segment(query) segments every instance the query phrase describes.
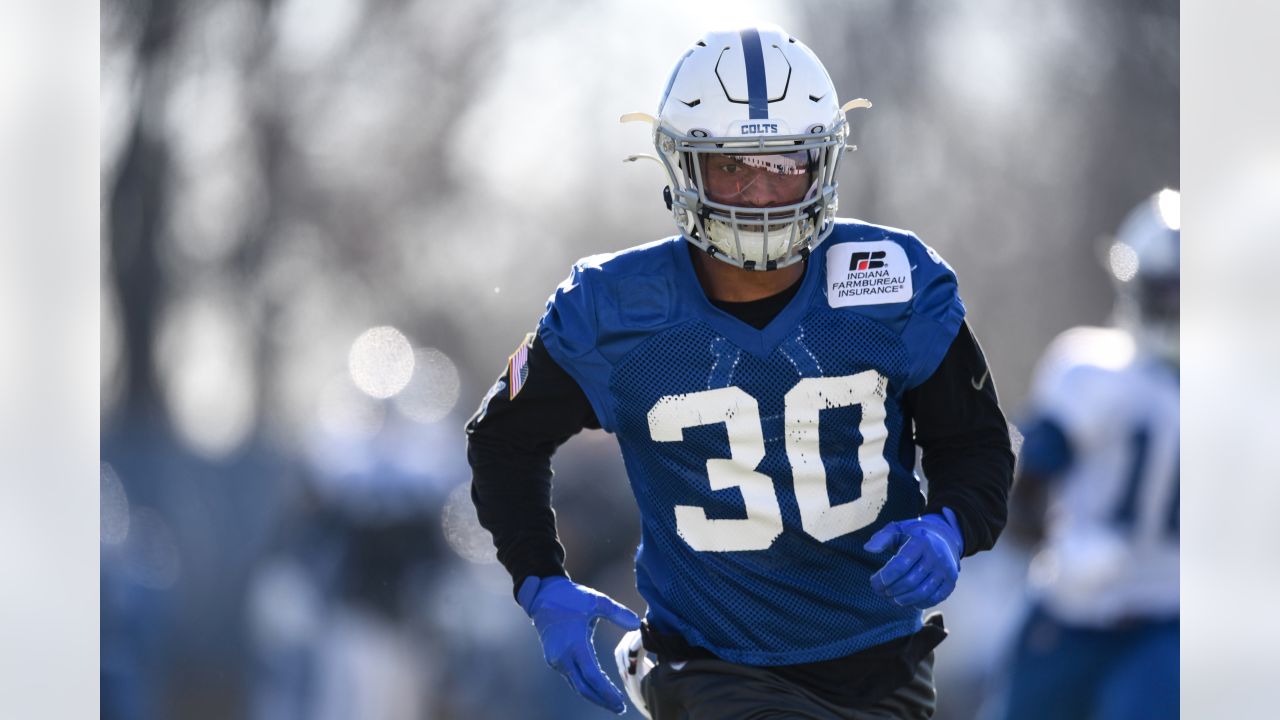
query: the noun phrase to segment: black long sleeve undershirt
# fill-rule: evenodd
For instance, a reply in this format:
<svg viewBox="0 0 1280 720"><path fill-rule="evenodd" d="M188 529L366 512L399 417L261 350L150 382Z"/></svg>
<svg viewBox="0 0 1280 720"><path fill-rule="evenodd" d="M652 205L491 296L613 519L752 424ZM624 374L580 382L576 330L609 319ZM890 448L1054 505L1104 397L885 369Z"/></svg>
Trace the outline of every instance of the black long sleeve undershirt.
<svg viewBox="0 0 1280 720"><path fill-rule="evenodd" d="M498 381L502 385L467 424L469 462L473 470L472 496L480 523L493 534L498 557L517 586L528 576L564 575L564 549L558 541L551 501L551 456L560 445L582 429L601 427L589 402L578 384L554 361L536 336L529 351L527 379L514 400L509 397L507 374ZM905 392L904 413L913 422L929 486L926 513L950 507L959 520L966 556L992 547L1006 523L1013 462L1007 427L982 350L965 322L938 368L924 383ZM798 283L782 293L757 301L742 303L715 302L723 310L760 329L794 296Z"/></svg>
<svg viewBox="0 0 1280 720"><path fill-rule="evenodd" d="M551 458L557 448L583 428L600 428L594 412L579 385L552 359L536 336L528 353L527 378L514 400L510 397L509 366L465 428L468 436L467 456L473 472L471 495L481 524L493 535L498 559L512 576L517 589L526 576L568 576L563 567L564 550L558 539L551 499Z"/></svg>
<svg viewBox="0 0 1280 720"><path fill-rule="evenodd" d="M943 507L950 507L959 521L966 556L991 548L1005 526L1014 464L1007 422L999 406L994 381L981 348L966 322L962 324L941 364L925 382L905 392L904 415L914 422L916 443L922 450L922 467L928 482L927 512L940 512Z"/></svg>

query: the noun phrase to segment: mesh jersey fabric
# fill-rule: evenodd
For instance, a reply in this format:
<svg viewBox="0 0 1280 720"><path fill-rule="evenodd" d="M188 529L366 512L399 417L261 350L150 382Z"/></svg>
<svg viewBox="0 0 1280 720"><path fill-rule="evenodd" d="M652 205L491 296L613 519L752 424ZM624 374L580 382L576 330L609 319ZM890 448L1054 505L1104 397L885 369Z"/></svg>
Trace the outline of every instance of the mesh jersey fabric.
<svg viewBox="0 0 1280 720"><path fill-rule="evenodd" d="M891 555L864 552L860 546L885 523L918 515L924 504L914 472L914 446L900 406L904 392L924 381L941 362L965 315L951 267L909 232L843 219L827 241L811 255L797 296L760 331L715 308L702 293L683 239L676 237L579 262L551 298L538 330L549 353L583 388L605 430L616 433L641 515L642 539L636 556L638 589L649 604L649 620L658 631L673 632L731 662L760 665L797 664L841 657L919 630L922 615L873 594L868 579ZM887 292L846 305L835 298L846 278L885 277ZM830 257L841 265L827 273Z"/></svg>

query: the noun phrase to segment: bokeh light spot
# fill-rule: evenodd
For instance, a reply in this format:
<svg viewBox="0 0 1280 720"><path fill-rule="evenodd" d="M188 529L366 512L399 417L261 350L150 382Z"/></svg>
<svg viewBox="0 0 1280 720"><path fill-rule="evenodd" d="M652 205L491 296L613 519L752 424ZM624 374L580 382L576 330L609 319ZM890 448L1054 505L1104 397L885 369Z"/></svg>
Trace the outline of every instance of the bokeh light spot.
<svg viewBox="0 0 1280 720"><path fill-rule="evenodd" d="M1112 275L1117 279L1123 282L1127 282L1133 279L1138 270L1139 261L1135 250L1127 244L1116 242L1110 248L1108 255L1108 262Z"/></svg>
<svg viewBox="0 0 1280 720"><path fill-rule="evenodd" d="M417 422L426 423L436 422L447 416L457 403L460 391L460 378L456 365L448 355L434 348L421 348L415 352L415 367L413 376L407 385L395 398L395 404L404 415Z"/></svg>
<svg viewBox="0 0 1280 720"><path fill-rule="evenodd" d="M120 479L110 464L101 462L100 469L100 542L110 545L117 545L123 542L129 534L130 520L130 512L127 494Z"/></svg>
<svg viewBox="0 0 1280 720"><path fill-rule="evenodd" d="M496 553L489 534L480 524L470 494L469 484L464 483L459 485L450 493L442 511L442 526L447 543L454 552L467 561L478 564L496 563Z"/></svg>
<svg viewBox="0 0 1280 720"><path fill-rule="evenodd" d="M1157 198L1157 207L1161 218L1171 230L1180 230L1180 195L1178 191L1166 188L1159 192Z"/></svg>
<svg viewBox="0 0 1280 720"><path fill-rule="evenodd" d="M208 458L222 458L236 450L247 438L253 426L258 398L254 386L256 370L252 353L255 341L239 313L244 309L229 289L203 289L176 304L165 313L157 345L157 363L167 402L177 429L189 448Z"/></svg>
<svg viewBox="0 0 1280 720"><path fill-rule="evenodd" d="M391 397L403 389L412 377L415 363L413 350L407 338L398 330L389 326L379 326L367 330L358 337L352 345L348 357L349 372L356 386L371 397L383 399Z"/></svg>

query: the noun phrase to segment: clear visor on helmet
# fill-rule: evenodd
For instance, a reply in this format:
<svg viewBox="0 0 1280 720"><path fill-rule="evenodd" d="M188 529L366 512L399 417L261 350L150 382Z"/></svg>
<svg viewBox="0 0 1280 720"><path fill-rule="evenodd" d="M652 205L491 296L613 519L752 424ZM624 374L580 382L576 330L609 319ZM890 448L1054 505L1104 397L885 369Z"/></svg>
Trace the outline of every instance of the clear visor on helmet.
<svg viewBox="0 0 1280 720"><path fill-rule="evenodd" d="M810 193L814 179L814 164L808 149L783 153L755 154L708 153L701 155L701 179L706 198L712 202L742 208L775 208L801 203Z"/></svg>

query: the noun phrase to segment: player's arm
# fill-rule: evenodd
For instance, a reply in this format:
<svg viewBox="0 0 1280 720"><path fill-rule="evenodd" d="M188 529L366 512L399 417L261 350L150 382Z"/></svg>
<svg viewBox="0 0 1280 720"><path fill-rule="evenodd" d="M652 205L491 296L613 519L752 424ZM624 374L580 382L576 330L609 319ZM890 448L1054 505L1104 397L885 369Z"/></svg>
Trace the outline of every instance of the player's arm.
<svg viewBox="0 0 1280 720"><path fill-rule="evenodd" d="M888 523L870 538L863 548L876 553L891 551L895 554L871 578L872 589L899 605L926 608L940 603L955 589L961 558L991 547L1005 525L1013 462L1007 426L996 397L985 359L967 324L962 323L938 368L922 383L905 394L904 411L915 420L916 439L923 452L923 464L929 479L929 495L924 513L920 517Z"/></svg>
<svg viewBox="0 0 1280 720"><path fill-rule="evenodd" d="M937 513L947 507L955 513L963 541L963 555L968 556L992 547L1006 524L1014 464L1007 421L999 405L994 380L981 348L966 322L962 324L940 365L928 379L906 393L906 406L915 423L916 441L922 452L922 466L930 484L925 513Z"/></svg>
<svg viewBox="0 0 1280 720"><path fill-rule="evenodd" d="M528 349L523 382L511 393L511 373L521 369L512 362L466 426L469 462L473 470L472 496L480 522L493 536L498 558L514 579L516 600L531 618L540 636L546 661L584 698L618 714L625 709L620 691L603 674L590 641L596 622L602 617L629 630L640 627L636 614L606 596L569 580L564 569L564 550L557 537L555 516L551 503L552 455L568 438L585 428L599 428L597 418L580 386L553 360L535 335Z"/></svg>
<svg viewBox="0 0 1280 720"><path fill-rule="evenodd" d="M510 362L490 394L466 426L468 460L472 469L472 496L481 525L493 535L499 561L512 576L517 592L525 577L565 576L563 548L558 539L551 502L552 454L570 437L585 428L599 428L594 412L579 386L550 356L536 335L528 351L526 378L513 398L511 393Z"/></svg>

